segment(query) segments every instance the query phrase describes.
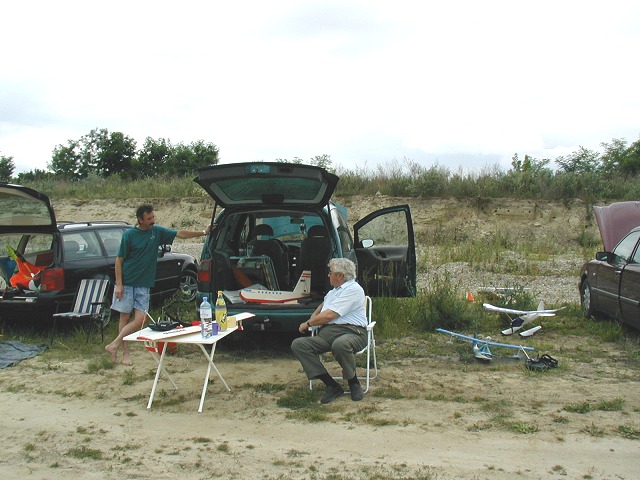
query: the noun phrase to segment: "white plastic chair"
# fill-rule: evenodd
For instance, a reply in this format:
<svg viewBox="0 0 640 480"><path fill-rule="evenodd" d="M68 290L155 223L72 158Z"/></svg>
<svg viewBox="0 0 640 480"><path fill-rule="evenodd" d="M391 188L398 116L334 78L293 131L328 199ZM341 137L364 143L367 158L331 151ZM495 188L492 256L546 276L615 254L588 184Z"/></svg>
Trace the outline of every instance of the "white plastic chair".
<svg viewBox="0 0 640 480"><path fill-rule="evenodd" d="M377 321L372 321L372 300L369 296L365 296L365 306L367 321L367 345L361 350L355 353L358 355L366 354L366 383L364 393L368 392L370 384L370 380L376 379L378 372L375 345L374 328ZM310 328L312 337L317 333L319 326L313 326ZM308 388L313 389L313 380L310 380ZM336 380L342 380L342 376L332 376Z"/></svg>

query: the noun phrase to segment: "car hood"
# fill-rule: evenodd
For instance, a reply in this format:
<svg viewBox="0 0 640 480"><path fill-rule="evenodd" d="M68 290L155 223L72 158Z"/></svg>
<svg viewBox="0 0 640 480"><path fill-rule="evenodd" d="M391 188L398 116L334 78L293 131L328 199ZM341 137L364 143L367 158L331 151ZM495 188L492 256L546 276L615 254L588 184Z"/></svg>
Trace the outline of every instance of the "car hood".
<svg viewBox="0 0 640 480"><path fill-rule="evenodd" d="M615 246L630 230L640 225L640 202L636 201L626 201L622 202L613 203L607 206L594 206L593 209L602 239L605 251L612 251Z"/></svg>
<svg viewBox="0 0 640 480"><path fill-rule="evenodd" d="M37 191L27 187L1 182L0 187L0 229L2 233L23 232L51 232L56 230L56 220L54 210L48 197Z"/></svg>
<svg viewBox="0 0 640 480"><path fill-rule="evenodd" d="M323 206L327 204L333 193L340 178L319 167L299 164L255 162L253 163L238 163L219 165L198 169L198 176L193 180L205 189L218 205L225 207L240 205L280 206L293 205Z"/></svg>

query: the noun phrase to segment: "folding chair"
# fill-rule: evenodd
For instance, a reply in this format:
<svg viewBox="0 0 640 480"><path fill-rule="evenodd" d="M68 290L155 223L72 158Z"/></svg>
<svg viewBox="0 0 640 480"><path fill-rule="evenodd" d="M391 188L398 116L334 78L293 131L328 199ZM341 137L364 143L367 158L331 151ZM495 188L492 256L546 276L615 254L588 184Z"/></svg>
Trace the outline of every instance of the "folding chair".
<svg viewBox="0 0 640 480"><path fill-rule="evenodd" d="M74 320L79 321L89 321L86 341L87 345L95 322L100 325L101 340L104 342L104 328L110 314L107 296L110 283L108 279L82 279L78 287L73 305L73 310L69 312L55 313L53 316L53 324L51 334L52 338L55 331L58 319Z"/></svg>
<svg viewBox="0 0 640 480"><path fill-rule="evenodd" d="M356 355L366 354L366 386L364 393L368 392L370 383L370 381L376 378L378 372L375 345L374 328L377 321L372 321L372 300L369 296L365 296L365 305L367 321L367 343L366 347L356 353ZM311 334L312 336L316 334L319 326L316 326L311 328ZM310 380L308 388L313 389L313 380ZM332 376L336 380L341 380L342 376ZM370 373L373 368L373 375Z"/></svg>

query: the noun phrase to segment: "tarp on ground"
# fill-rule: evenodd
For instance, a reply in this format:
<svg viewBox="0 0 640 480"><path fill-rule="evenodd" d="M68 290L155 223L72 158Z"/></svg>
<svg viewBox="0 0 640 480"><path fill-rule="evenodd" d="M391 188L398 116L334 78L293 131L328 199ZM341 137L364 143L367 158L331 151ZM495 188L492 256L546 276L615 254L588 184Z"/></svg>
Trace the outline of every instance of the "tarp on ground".
<svg viewBox="0 0 640 480"><path fill-rule="evenodd" d="M5 341L0 343L0 368L5 368L16 365L18 363L23 360L34 357L45 351L49 347L46 345L33 345L25 344L19 341Z"/></svg>

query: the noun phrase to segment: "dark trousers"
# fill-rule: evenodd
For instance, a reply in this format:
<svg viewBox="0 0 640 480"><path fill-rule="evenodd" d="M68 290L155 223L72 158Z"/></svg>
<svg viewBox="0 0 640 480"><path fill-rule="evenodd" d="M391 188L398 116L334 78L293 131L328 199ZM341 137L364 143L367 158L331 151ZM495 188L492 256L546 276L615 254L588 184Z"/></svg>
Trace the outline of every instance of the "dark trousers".
<svg viewBox="0 0 640 480"><path fill-rule="evenodd" d="M293 352L301 363L309 380L314 379L328 372L319 357L321 353L332 352L336 360L342 368L342 375L344 379L352 379L356 374L356 353L366 347L367 341L366 329L355 325L336 325L330 324L322 327L315 336L307 337L299 337L293 341L291 347Z"/></svg>

